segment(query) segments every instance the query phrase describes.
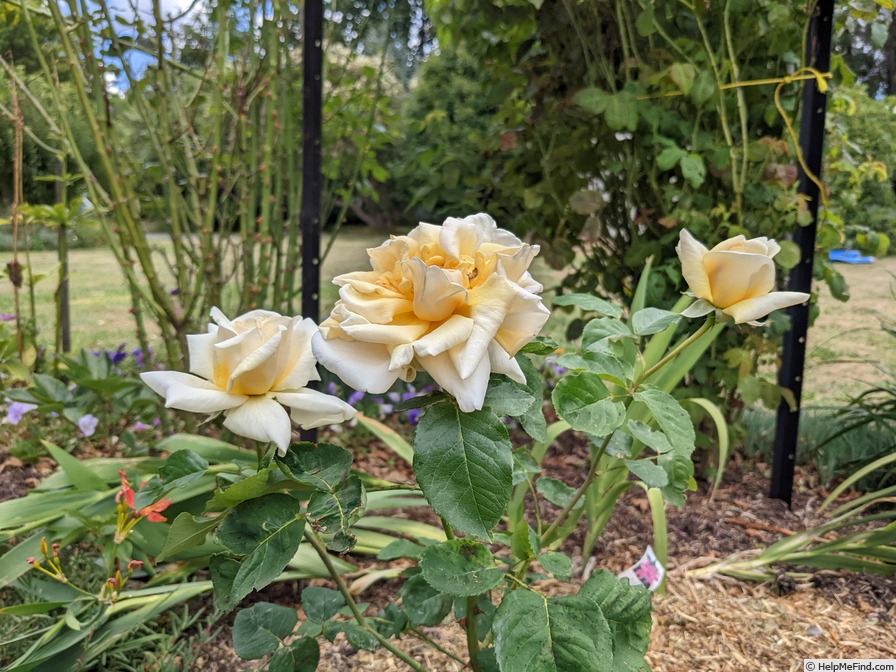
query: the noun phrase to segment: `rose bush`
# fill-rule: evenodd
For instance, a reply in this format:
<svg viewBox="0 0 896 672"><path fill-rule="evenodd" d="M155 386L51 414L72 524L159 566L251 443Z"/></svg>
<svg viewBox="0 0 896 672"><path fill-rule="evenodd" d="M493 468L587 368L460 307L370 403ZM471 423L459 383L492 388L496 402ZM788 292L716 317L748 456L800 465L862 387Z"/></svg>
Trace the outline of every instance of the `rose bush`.
<svg viewBox="0 0 896 672"><path fill-rule="evenodd" d="M346 421L354 415L354 409L338 398L307 388L309 381L319 380L310 341L318 329L311 319L298 317L285 317L271 311L253 310L230 321L217 307L210 313L215 324L210 324L206 334L187 335L190 373L167 371L143 372L140 378L156 392L165 398L166 407L201 413L225 412L224 426L239 435L259 441L274 442L281 454L285 454L291 438L290 418L305 429ZM290 407L289 415L282 407Z"/></svg>
<svg viewBox="0 0 896 672"><path fill-rule="evenodd" d="M681 261L682 273L696 301L681 313L687 317L699 317L716 310L732 318L736 324L748 323L759 327L757 320L776 310L803 303L809 299L809 294L798 292L775 292L775 270L773 258L780 250L780 246L773 240L763 237L747 240L742 234L726 240L709 250L699 242L686 230L682 230L676 250Z"/></svg>
<svg viewBox="0 0 896 672"><path fill-rule="evenodd" d="M340 299L313 339L313 350L320 363L354 388L373 393L385 393L398 378L412 381L420 368L457 399L461 411L468 412L482 408L490 374L499 372L522 384L526 379L513 356L537 335L550 315L539 295L543 288L527 271L539 248L498 227L492 218L482 213L462 219L448 218L442 226L422 223L407 235L395 237L369 252L372 270L347 273L333 279L340 287Z"/></svg>

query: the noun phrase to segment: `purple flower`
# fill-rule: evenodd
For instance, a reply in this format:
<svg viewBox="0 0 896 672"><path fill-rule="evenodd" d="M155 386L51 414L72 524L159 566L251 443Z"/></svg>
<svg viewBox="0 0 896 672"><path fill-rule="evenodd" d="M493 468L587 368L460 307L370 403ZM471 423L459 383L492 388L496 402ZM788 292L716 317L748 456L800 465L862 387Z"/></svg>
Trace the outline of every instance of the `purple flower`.
<svg viewBox="0 0 896 672"><path fill-rule="evenodd" d="M24 402L13 401L8 404L6 420L12 425L17 425L21 420L25 413L29 412L37 408L37 405Z"/></svg>
<svg viewBox="0 0 896 672"><path fill-rule="evenodd" d="M417 395L416 391L411 390L402 394L401 399L403 401L407 401L416 397Z"/></svg>
<svg viewBox="0 0 896 672"><path fill-rule="evenodd" d="M392 413L393 409L393 404L387 403L382 403L380 406L380 412L383 414L388 414Z"/></svg>
<svg viewBox="0 0 896 672"><path fill-rule="evenodd" d="M16 316L13 314L0 313L0 321L4 322L8 322L16 320Z"/></svg>
<svg viewBox="0 0 896 672"><path fill-rule="evenodd" d="M121 343L115 351L106 350L105 353L109 358L112 364L118 364L122 361L127 357L127 353L125 351L125 344Z"/></svg>
<svg viewBox="0 0 896 672"><path fill-rule="evenodd" d="M408 413L407 417L410 424L417 425L422 414L422 409L411 409Z"/></svg>
<svg viewBox="0 0 896 672"><path fill-rule="evenodd" d="M98 424L98 419L91 414L86 414L78 419L77 425L84 436L88 437L93 435Z"/></svg>
<svg viewBox="0 0 896 672"><path fill-rule="evenodd" d="M354 392L348 397L347 402L349 405L353 406L360 402L365 396L365 392L361 391Z"/></svg>
<svg viewBox="0 0 896 672"><path fill-rule="evenodd" d="M138 421L132 425L131 430L136 432L137 431L143 431L147 430L152 429L151 425Z"/></svg>
<svg viewBox="0 0 896 672"><path fill-rule="evenodd" d="M155 428L159 427L161 423L161 421L159 417L157 417L153 419L152 424Z"/></svg>
<svg viewBox="0 0 896 672"><path fill-rule="evenodd" d="M387 395L387 398L393 403L397 403L400 401L401 397L398 392L392 392Z"/></svg>
<svg viewBox="0 0 896 672"><path fill-rule="evenodd" d="M328 382L326 387L327 389L327 393L332 396L337 396L337 384L333 381Z"/></svg>

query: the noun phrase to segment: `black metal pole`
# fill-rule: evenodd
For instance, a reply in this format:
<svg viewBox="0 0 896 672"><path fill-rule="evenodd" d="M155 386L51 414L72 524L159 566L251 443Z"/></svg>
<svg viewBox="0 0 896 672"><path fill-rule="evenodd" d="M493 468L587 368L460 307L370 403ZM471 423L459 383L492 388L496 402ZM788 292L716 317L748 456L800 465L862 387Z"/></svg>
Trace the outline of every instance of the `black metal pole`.
<svg viewBox="0 0 896 672"><path fill-rule="evenodd" d="M789 309L791 328L784 336L782 361L778 377L778 384L792 391L797 404L792 410L785 399L778 406L770 492L770 497L791 502L800 415L800 409L810 305L806 303ZM826 94L819 90L815 78L804 83L801 107L800 147L809 170L820 179L822 165L827 99ZM813 274L815 244L820 193L819 188L799 167L799 193L807 195L812 221L808 226L796 228L792 239L800 248L801 260L790 272L788 286L789 291L810 292ZM829 71L830 63L834 0L819 0L810 21L806 50L806 63L823 73Z"/></svg>
<svg viewBox="0 0 896 672"><path fill-rule="evenodd" d="M321 196L322 186L321 163L322 111L322 64L323 8L322 0L304 0L303 50L303 79L302 90L303 100L302 165L302 197L300 213L300 224L302 240L302 315L319 322ZM316 441L317 430L302 430L302 440Z"/></svg>

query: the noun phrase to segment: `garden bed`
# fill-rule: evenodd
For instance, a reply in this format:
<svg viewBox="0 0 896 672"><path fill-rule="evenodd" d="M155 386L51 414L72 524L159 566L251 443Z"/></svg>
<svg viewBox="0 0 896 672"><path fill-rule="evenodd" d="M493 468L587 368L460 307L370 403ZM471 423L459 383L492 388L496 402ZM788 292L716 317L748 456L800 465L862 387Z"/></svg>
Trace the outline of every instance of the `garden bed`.
<svg viewBox="0 0 896 672"><path fill-rule="evenodd" d="M655 672L695 670L742 670L746 664L757 670L799 669L803 657L896 657L896 588L890 578L822 570L796 580L783 572L774 584L751 584L724 578L697 580L688 576L688 571L732 554L766 546L783 536L819 522L814 513L825 494L810 471L798 469L793 507L767 497L768 467L760 462L741 462L728 466L722 486L712 496L706 483L689 496L685 509L669 508L669 544L670 570L667 594L655 596L652 641L648 659ZM563 548L572 556L576 577L593 566L619 572L639 558L653 535L647 498L636 488L622 497L589 563L581 557L584 521ZM404 670L404 664L383 652L353 651L340 635L332 645L324 643L320 669L332 672ZM238 658L230 645L231 616L219 623L220 629L212 639L197 645L195 664L208 671L262 669ZM565 434L544 459L545 474L575 484L581 479L587 446L573 435ZM2 499L19 496L53 470L51 461L44 458L29 466L0 452L0 476L3 482ZM374 441L357 457L358 466L382 478L406 480L411 472L382 445ZM410 637L402 637L401 646L433 671L463 670L459 663ZM263 600L300 608L298 597L304 582L276 583L246 599L246 604ZM465 657L465 634L456 624L424 629L425 634L450 653ZM359 596L373 610L394 598L399 582L384 580ZM351 561L364 567L386 566L368 557L352 556ZM562 585L551 580L540 585L544 593L558 592ZM193 605L211 610L210 599ZM418 516L425 511L407 510L406 515Z"/></svg>

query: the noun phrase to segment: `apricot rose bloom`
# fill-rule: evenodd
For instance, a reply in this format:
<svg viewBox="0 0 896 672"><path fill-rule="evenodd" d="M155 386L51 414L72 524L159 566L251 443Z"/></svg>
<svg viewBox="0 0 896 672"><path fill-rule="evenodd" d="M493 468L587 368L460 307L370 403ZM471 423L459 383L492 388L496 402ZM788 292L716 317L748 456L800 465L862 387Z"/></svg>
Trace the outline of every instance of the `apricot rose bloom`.
<svg viewBox="0 0 896 672"><path fill-rule="evenodd" d="M340 399L308 388L309 381L320 380L310 342L317 329L311 318L285 317L271 311L253 310L230 321L217 307L210 312L215 324L209 324L207 334L187 335L190 373L159 371L141 373L141 377L148 386L165 398L167 407L194 412L214 414L223 411L225 415L224 426L239 435L256 440L275 443L280 453L285 454L291 439L290 418L305 429L346 421L354 415L354 409Z"/></svg>
<svg viewBox="0 0 896 672"><path fill-rule="evenodd" d="M780 246L773 240L763 237L747 240L742 234L726 240L709 250L695 239L687 230L681 230L679 243L676 249L682 265L682 273L696 301L681 313L687 317L701 317L715 309L732 318L736 324L746 323L759 326L759 319L776 310L803 303L810 298L807 293L784 291L775 293L775 267L772 259L780 250Z"/></svg>
<svg viewBox="0 0 896 672"><path fill-rule="evenodd" d="M419 369L425 370L441 387L455 397L462 411L468 412L482 408L490 374L504 374L521 383L526 380L513 355L536 336L550 315L539 295L543 288L527 271L539 248L522 242L512 233L498 228L492 218L483 213L460 219L448 218L442 226L422 223L407 235L394 236L379 247L368 249L372 270L354 272L335 277L341 298L312 341L313 350L320 363L354 388L373 393L385 393L398 378L411 382Z"/></svg>

